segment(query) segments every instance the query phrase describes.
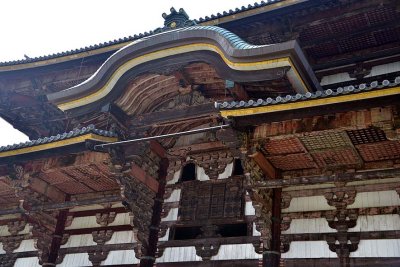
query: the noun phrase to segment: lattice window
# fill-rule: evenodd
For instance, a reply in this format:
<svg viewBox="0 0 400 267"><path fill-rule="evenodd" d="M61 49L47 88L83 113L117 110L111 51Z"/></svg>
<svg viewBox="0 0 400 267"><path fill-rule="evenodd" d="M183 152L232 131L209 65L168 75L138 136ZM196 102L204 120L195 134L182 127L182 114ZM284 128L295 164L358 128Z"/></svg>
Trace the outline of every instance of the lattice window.
<svg viewBox="0 0 400 267"><path fill-rule="evenodd" d="M244 192L242 179L238 178L215 182L207 182L193 181L184 183L182 187L182 197L179 212L179 217L181 221L194 221L198 222L208 220L227 218L240 218L243 216L244 204Z"/></svg>

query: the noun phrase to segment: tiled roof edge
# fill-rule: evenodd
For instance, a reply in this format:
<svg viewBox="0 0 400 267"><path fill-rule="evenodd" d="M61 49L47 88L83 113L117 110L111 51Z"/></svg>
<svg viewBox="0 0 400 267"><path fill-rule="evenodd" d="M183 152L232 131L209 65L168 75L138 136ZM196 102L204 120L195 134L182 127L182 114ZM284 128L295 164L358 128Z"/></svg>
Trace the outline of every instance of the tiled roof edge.
<svg viewBox="0 0 400 267"><path fill-rule="evenodd" d="M246 6L242 6L241 8L235 8L235 10L230 9L229 11L223 11L222 14L218 12L216 15L212 14L209 16L202 17L194 20L197 23L202 23L210 21L232 15L251 10L265 6L273 4L278 2L282 2L284 0L268 0L264 1L256 2L252 5L248 4L247 8Z"/></svg>
<svg viewBox="0 0 400 267"><path fill-rule="evenodd" d="M68 56L84 52L86 52L123 43L140 39L144 37L150 36L156 33L156 30L155 30L117 39L106 42L93 45L87 46L80 48L42 56L24 59L0 62L0 67L7 66L30 63L57 58L59 57ZM234 10L225 11L216 15L212 14L212 15L193 20L197 23L202 23L216 19L236 14L261 7L276 3L284 0L266 0L268 1L255 2L252 6L250 3L247 7L243 6Z"/></svg>
<svg viewBox="0 0 400 267"><path fill-rule="evenodd" d="M329 89L321 91L317 91L312 93L308 92L304 94L299 93L295 95L277 96L279 97L273 98L262 99L243 101L233 101L215 102L215 108L223 110L246 108L279 104L290 102L296 102L309 100L319 98L331 97L341 95L349 94L353 94L365 91L374 90L390 87L396 86L400 84L400 75L392 82L388 80L383 80L382 82L374 81L368 85L364 83L357 85L351 85L343 87L339 87L335 89Z"/></svg>
<svg viewBox="0 0 400 267"><path fill-rule="evenodd" d="M74 129L74 130L53 136L41 138L35 140L31 140L24 142L19 143L0 147L0 152L3 152L18 149L49 143L67 139L91 133L106 137L118 137L115 133L108 131L96 129L94 125L90 125L79 129Z"/></svg>

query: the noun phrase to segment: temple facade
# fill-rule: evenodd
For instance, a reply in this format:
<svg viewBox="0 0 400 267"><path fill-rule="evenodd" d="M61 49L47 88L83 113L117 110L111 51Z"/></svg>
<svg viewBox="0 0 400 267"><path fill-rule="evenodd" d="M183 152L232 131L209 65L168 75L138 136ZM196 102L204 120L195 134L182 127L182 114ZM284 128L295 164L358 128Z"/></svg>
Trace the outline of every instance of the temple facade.
<svg viewBox="0 0 400 267"><path fill-rule="evenodd" d="M0 147L0 267L54 266L65 267L87 266L194 267L261 266L265 267L316 266L400 266L400 19L400 2L394 0L270 0L194 20L182 9L163 14L164 25L152 31L92 46L43 57L0 63L0 116L31 138L27 142Z"/></svg>

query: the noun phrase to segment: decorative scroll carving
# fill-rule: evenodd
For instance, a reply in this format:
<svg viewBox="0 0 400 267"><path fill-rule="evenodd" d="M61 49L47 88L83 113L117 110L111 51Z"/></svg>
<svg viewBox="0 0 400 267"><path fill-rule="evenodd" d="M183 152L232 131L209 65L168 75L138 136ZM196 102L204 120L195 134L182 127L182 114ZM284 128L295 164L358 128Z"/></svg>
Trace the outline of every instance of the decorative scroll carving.
<svg viewBox="0 0 400 267"><path fill-rule="evenodd" d="M67 227L71 226L72 223L74 218L72 215L68 215L65 222L65 227Z"/></svg>
<svg viewBox="0 0 400 267"><path fill-rule="evenodd" d="M46 227L36 224L33 225L32 233L34 237L35 243L34 242L35 247L38 251L39 265L44 265L49 262L48 261L51 250L51 246L53 237L53 232L46 228Z"/></svg>
<svg viewBox="0 0 400 267"><path fill-rule="evenodd" d="M93 251L92 251L88 253L89 259L91 262L93 266L100 266L102 261L106 260L108 256L109 252L110 251L99 250L101 249Z"/></svg>
<svg viewBox="0 0 400 267"><path fill-rule="evenodd" d="M149 228L151 223L152 215L152 209L156 193L140 182L136 179L130 176L130 169L131 163L126 160L123 148L114 147L110 150L111 160L110 168L121 188L121 194L125 207L130 211L131 223L135 237L137 241L137 245L135 248L135 253L137 258L147 255L149 234L150 232ZM158 166L154 167L143 157L142 159L143 154L139 155L130 156L130 159L140 166L142 166L151 172L158 171ZM150 160L154 163L154 158L149 155Z"/></svg>
<svg viewBox="0 0 400 267"><path fill-rule="evenodd" d="M271 230L272 222L272 196L273 190L265 188L259 188L253 187L249 192L255 211L256 215L255 224L256 228L261 234L261 239L264 249L270 249L272 236ZM251 159L246 159L244 163L244 167L246 172L246 177L248 186L251 186L258 181L262 181L264 178L263 172L255 161Z"/></svg>
<svg viewBox="0 0 400 267"><path fill-rule="evenodd" d="M291 200L292 200L292 196L288 194L282 194L281 207L281 209L284 209L289 208Z"/></svg>
<svg viewBox="0 0 400 267"><path fill-rule="evenodd" d="M211 259L211 257L217 255L220 247L220 243L217 241L219 240L214 238L220 236L220 235L216 233L218 232L218 228L216 225L208 224L201 227L202 234L197 238L201 238L205 240L202 244L195 245L196 253L198 256L202 257L203 261L206 261Z"/></svg>
<svg viewBox="0 0 400 267"><path fill-rule="evenodd" d="M8 177L11 183L10 183L12 188L14 189L16 194L20 199L24 199L24 196L26 196L32 193L28 188L28 187L30 183L30 173L26 172L23 166L14 164L13 166L9 166Z"/></svg>
<svg viewBox="0 0 400 267"><path fill-rule="evenodd" d="M356 226L358 215L354 210L346 210L347 206L354 203L357 192L354 190L342 190L338 191L325 193L324 195L329 205L336 207L336 211L330 211L325 213L326 218L330 227L335 229L338 231L336 235L328 236L327 242L331 251L336 252L341 262L344 263L348 262L350 253L358 249L359 237L349 236L348 229ZM345 185L338 184L339 188Z"/></svg>
<svg viewBox="0 0 400 267"><path fill-rule="evenodd" d="M13 251L19 247L24 237L20 235L21 236L10 236L2 237L0 240L1 241L3 246L3 250L7 253L13 253Z"/></svg>
<svg viewBox="0 0 400 267"><path fill-rule="evenodd" d="M68 242L70 235L68 234L63 234L62 238L61 239L60 245L64 245Z"/></svg>
<svg viewBox="0 0 400 267"><path fill-rule="evenodd" d="M204 168L205 172L210 178L211 179L218 179L219 174L222 174L225 170L225 169L228 164L233 162L233 157L229 151L224 150L222 151L218 151L193 155L192 157L196 163L198 165Z"/></svg>
<svg viewBox="0 0 400 267"><path fill-rule="evenodd" d="M113 231L111 230L101 230L99 231L93 231L92 233L93 241L99 245L103 245L110 240L111 240L113 233Z"/></svg>
<svg viewBox="0 0 400 267"><path fill-rule="evenodd" d="M349 258L351 252L353 252L357 250L360 239L359 237L353 235L349 236L348 233L344 232L346 233L339 233L336 235L331 235L327 237L327 242L331 251L336 252L341 261L344 261Z"/></svg>
<svg viewBox="0 0 400 267"><path fill-rule="evenodd" d="M24 230L26 225L26 221L22 221L21 220L17 221L14 221L10 222L7 224L8 228L8 230L11 234L12 235L16 235L20 232Z"/></svg>
<svg viewBox="0 0 400 267"><path fill-rule="evenodd" d="M337 230L339 232L347 232L349 228L351 228L355 227L357 223L358 214L355 210L339 209L341 210L333 211L328 211L324 214L327 220L330 227Z"/></svg>
<svg viewBox="0 0 400 267"><path fill-rule="evenodd" d="M96 223L104 227L113 222L114 222L116 216L116 212L109 212L105 213L96 213Z"/></svg>
<svg viewBox="0 0 400 267"><path fill-rule="evenodd" d="M324 195L327 200L329 205L332 206L336 207L338 209L344 209L349 205L353 204L355 200L356 195L356 191L352 190L347 190L349 191L342 190L344 191L329 192L324 194Z"/></svg>

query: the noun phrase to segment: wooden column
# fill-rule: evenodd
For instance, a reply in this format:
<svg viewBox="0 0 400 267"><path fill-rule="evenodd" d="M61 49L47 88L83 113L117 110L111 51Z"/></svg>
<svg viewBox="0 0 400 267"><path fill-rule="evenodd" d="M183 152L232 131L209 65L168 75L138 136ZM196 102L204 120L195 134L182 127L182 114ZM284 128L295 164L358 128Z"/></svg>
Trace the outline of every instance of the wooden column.
<svg viewBox="0 0 400 267"><path fill-rule="evenodd" d="M141 258L140 263L140 267L150 267L154 265L157 248L159 227L161 219L162 206L167 174L168 164L168 158L163 158L160 163L159 172L159 185L153 209L152 222L150 227L149 242L148 248L146 256Z"/></svg>

